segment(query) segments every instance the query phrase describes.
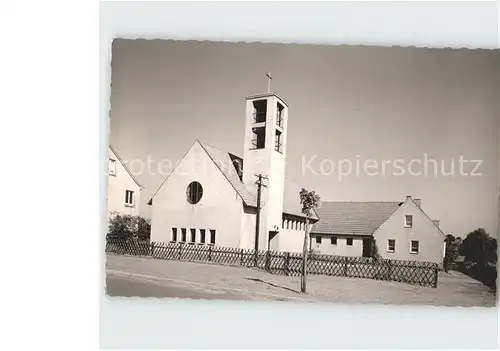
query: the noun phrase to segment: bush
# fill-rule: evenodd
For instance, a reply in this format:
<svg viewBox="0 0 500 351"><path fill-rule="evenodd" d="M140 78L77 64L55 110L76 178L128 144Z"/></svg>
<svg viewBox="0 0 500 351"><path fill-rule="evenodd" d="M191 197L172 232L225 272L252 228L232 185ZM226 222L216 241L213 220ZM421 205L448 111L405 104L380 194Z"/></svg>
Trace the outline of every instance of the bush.
<svg viewBox="0 0 500 351"><path fill-rule="evenodd" d="M150 236L151 228L150 220L139 216L124 215L117 213L112 213L109 219L108 237L111 237L125 239L130 239L135 238L143 240L149 240Z"/></svg>

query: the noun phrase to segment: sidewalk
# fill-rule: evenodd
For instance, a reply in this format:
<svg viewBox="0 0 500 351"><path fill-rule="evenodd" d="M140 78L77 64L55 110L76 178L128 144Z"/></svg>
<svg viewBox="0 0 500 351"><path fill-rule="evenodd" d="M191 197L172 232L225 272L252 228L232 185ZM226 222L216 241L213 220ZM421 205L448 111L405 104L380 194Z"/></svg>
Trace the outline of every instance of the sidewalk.
<svg viewBox="0 0 500 351"><path fill-rule="evenodd" d="M307 277L307 295L300 294L300 277L290 277L269 274L263 271L246 268L214 265L189 262L107 255L106 270L126 272L206 285L277 295L285 297L296 298L318 301L327 301L343 303L413 304L426 305L465 306L495 306L495 295L486 287L480 283L464 275L442 273L439 277L438 288L415 286L402 283L371 280L365 279L311 275Z"/></svg>

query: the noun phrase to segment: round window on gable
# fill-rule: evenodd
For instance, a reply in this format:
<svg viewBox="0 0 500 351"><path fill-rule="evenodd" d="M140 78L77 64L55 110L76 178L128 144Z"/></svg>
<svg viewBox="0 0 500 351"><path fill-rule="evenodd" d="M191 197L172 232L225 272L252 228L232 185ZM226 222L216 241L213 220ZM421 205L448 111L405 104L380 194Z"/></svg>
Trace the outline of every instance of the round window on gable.
<svg viewBox="0 0 500 351"><path fill-rule="evenodd" d="M195 204L199 202L202 197L203 193L203 189L200 183L195 181L189 184L187 188L187 201L191 204Z"/></svg>

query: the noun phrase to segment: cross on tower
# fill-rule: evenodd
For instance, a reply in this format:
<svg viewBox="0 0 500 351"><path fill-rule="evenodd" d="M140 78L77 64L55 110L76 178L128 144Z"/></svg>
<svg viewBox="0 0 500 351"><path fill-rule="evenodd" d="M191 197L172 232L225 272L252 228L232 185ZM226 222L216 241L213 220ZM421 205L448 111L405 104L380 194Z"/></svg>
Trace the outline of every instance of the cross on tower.
<svg viewBox="0 0 500 351"><path fill-rule="evenodd" d="M268 91L270 94L271 90L271 80L274 78L271 76L271 72L269 71L266 75L268 78Z"/></svg>

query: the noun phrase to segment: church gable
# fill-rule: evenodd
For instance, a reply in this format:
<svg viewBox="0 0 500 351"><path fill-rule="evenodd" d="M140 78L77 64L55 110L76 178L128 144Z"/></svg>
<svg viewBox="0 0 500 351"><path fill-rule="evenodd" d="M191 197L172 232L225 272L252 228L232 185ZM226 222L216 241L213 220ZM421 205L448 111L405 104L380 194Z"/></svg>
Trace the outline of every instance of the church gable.
<svg viewBox="0 0 500 351"><path fill-rule="evenodd" d="M172 172L168 175L150 201L151 205L154 200L155 205L164 197L178 201L181 199L186 199L190 202L190 197L193 197L191 202L196 201L196 196L189 193L193 191L201 193L200 205L204 204L209 196L215 197L219 195L228 196L235 198L239 196L228 180L206 151L200 142L196 141L183 158L178 163ZM195 182L199 184L198 189L194 185L190 185ZM191 204L199 203L197 201Z"/></svg>

